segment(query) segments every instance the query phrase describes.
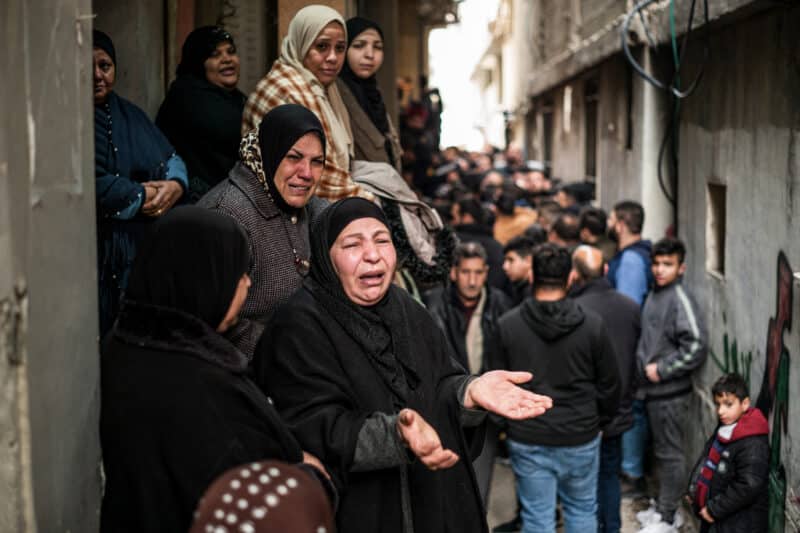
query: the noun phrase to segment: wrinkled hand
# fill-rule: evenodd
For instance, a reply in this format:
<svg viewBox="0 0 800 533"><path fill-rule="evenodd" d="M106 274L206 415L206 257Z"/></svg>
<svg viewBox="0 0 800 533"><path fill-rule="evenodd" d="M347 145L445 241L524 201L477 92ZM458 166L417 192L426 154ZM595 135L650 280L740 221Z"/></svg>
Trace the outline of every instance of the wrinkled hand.
<svg viewBox="0 0 800 533"><path fill-rule="evenodd" d="M645 366L645 370L646 376L649 381L654 383L658 383L660 381L660 377L657 370L657 363L651 363Z"/></svg>
<svg viewBox="0 0 800 533"><path fill-rule="evenodd" d="M705 521L710 523L714 523L714 519L713 518L710 514L707 509L707 507L703 507L700 511L700 515Z"/></svg>
<svg viewBox="0 0 800 533"><path fill-rule="evenodd" d="M156 189L156 195L142 206L142 213L146 215L155 217L163 215L169 209L179 200L183 193L183 188L176 180L161 180L159 181L151 181L143 183L146 189L151 187Z"/></svg>
<svg viewBox="0 0 800 533"><path fill-rule="evenodd" d="M497 370L485 373L470 383L465 393L464 406L468 408L480 407L509 419L519 420L533 418L542 414L548 409L552 407L552 399L547 396L535 394L516 385L532 380L533 375L528 372L514 372Z"/></svg>
<svg viewBox="0 0 800 533"><path fill-rule="evenodd" d="M303 463L310 465L318 470L329 480L331 479L329 474L319 459L315 456L303 450Z"/></svg>
<svg viewBox="0 0 800 533"><path fill-rule="evenodd" d="M400 411L398 418L397 427L401 437L405 444L420 460L425 466L431 470L450 468L458 462L459 456L451 450L443 448L441 441L435 429L427 423L421 415L414 410L406 408Z"/></svg>

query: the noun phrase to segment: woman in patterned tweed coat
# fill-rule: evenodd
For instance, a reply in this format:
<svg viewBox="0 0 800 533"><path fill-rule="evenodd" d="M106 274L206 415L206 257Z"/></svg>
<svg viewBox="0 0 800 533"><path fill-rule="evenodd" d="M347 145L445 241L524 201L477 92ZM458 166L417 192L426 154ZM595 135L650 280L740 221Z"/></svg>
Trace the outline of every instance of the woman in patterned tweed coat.
<svg viewBox="0 0 800 533"><path fill-rule="evenodd" d="M249 274L252 284L237 324L230 329L227 337L250 359L268 316L277 305L285 301L300 286L310 267L310 254L308 230L311 219L323 210L328 203L314 196L324 166L326 143L322 125L314 113L299 105L288 104L275 107L265 115L258 129L244 136L240 148L240 160L231 171L228 177L205 195L198 204L224 213L234 218L248 234L251 247Z"/></svg>

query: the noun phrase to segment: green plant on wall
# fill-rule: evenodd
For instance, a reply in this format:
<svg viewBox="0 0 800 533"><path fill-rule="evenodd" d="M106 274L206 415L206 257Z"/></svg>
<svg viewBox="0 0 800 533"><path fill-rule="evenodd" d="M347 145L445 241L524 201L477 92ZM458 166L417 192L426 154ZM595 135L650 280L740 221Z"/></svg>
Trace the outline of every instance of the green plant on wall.
<svg viewBox="0 0 800 533"><path fill-rule="evenodd" d="M729 342L729 337L726 332L723 336L723 353L722 357L718 357L714 350L710 350L711 357L718 369L723 373L737 373L743 376L746 383L750 384L750 372L753 358L752 351L744 352L739 353L737 341Z"/></svg>

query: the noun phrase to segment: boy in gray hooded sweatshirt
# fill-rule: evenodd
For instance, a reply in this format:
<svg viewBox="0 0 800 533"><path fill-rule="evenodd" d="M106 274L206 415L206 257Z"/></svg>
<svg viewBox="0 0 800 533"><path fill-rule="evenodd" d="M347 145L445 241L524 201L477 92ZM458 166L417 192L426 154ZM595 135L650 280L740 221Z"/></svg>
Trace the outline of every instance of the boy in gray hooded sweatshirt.
<svg viewBox="0 0 800 533"><path fill-rule="evenodd" d="M707 353L707 335L698 306L680 280L686 268L684 261L686 252L684 244L679 239L665 238L655 244L652 250L652 270L655 280L655 286L648 296L642 312L642 331L637 350L637 359L643 378L642 385L646 398L647 412L652 432L656 461L660 471L660 483L657 509L664 522L672 523L686 483L686 466L683 451L685 428L688 422L688 408L689 394L692 390L691 375L705 360Z"/></svg>

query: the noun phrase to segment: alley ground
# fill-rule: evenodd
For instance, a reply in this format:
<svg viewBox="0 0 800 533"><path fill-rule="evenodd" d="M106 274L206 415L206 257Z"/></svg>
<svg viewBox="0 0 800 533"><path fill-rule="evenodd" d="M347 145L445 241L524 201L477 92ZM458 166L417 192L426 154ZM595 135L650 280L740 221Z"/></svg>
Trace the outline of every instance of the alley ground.
<svg viewBox="0 0 800 533"><path fill-rule="evenodd" d="M513 518L516 505L513 472L509 466L496 462L491 486L488 519L490 529ZM624 498L622 504L622 528L621 533L636 533L640 528L635 516L636 512L643 510L647 507L647 501ZM694 528L687 524L681 528L681 533L695 533Z"/></svg>

